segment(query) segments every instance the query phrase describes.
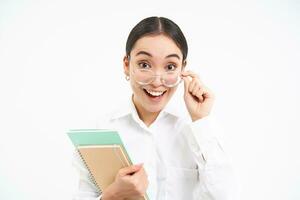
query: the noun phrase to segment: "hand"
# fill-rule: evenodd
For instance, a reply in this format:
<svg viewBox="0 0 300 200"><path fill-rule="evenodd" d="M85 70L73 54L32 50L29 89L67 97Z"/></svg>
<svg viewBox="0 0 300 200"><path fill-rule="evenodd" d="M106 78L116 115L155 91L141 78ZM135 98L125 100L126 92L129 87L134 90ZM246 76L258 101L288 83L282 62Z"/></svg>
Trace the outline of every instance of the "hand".
<svg viewBox="0 0 300 200"><path fill-rule="evenodd" d="M183 72L182 72L181 76L184 81L184 98L187 109L192 119L192 121L195 121L204 117L208 116L212 108L213 104L215 98L213 93L201 82L197 74L196 74L191 71L185 71Z"/></svg>
<svg viewBox="0 0 300 200"><path fill-rule="evenodd" d="M143 169L143 164L138 164L140 165L134 165L120 169L117 175L116 176L115 181L109 186L106 189L103 193L102 198L103 200L107 199L118 200L124 200L128 198L132 199L138 199L144 196L146 192L146 190L148 186L148 181L146 172L144 168Z"/></svg>

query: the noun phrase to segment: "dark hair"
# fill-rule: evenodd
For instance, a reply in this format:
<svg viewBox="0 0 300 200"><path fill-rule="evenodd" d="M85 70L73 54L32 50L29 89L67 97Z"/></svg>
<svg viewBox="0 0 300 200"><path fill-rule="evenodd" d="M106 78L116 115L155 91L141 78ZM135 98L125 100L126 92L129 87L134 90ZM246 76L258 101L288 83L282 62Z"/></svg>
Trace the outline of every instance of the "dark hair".
<svg viewBox="0 0 300 200"><path fill-rule="evenodd" d="M183 55L183 62L186 60L188 51L188 47L187 42L184 35L178 25L169 19L163 17L159 17L153 16L154 17L149 17L142 20L136 25L134 27L131 31L128 37L126 44L126 55L129 56L132 49L137 40L141 38L146 35L159 34L164 34L171 38L176 44L180 49Z"/></svg>

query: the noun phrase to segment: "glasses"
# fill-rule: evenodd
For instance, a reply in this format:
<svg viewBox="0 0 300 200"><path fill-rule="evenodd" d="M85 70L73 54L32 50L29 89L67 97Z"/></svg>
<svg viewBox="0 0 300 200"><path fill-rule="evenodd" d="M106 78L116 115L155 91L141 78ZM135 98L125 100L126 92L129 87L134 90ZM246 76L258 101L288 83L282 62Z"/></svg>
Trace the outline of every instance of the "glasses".
<svg viewBox="0 0 300 200"><path fill-rule="evenodd" d="M174 87L178 85L182 80L180 76L180 71L168 71L163 73L159 75L156 75L154 71L147 69L134 68L133 70L134 76L135 81L139 84L142 85L146 85L150 84L155 81L158 76L163 85L167 87Z"/></svg>

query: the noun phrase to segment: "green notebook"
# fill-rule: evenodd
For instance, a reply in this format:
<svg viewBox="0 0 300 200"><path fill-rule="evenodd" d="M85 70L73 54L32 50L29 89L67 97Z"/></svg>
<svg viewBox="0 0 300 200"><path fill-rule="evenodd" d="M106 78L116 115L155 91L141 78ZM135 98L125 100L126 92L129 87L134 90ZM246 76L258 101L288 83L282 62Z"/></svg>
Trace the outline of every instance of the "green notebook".
<svg viewBox="0 0 300 200"><path fill-rule="evenodd" d="M90 173L92 179L100 191L104 190L108 186L113 182L117 173L121 168L126 167L132 165L132 162L117 131L112 130L108 129L74 129L67 132L73 144L78 151L82 159ZM146 194L143 198L139 198L138 200L143 200L148 199Z"/></svg>
<svg viewBox="0 0 300 200"><path fill-rule="evenodd" d="M123 145L123 144L119 135L117 131L106 129L73 129L68 132L68 134L75 147L91 145L110 145L114 144Z"/></svg>

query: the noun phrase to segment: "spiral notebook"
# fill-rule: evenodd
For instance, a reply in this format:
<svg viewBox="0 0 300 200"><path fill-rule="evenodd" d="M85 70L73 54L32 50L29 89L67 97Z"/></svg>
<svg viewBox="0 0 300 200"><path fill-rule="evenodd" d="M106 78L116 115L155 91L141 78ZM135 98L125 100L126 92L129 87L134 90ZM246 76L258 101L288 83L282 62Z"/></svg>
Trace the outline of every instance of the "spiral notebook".
<svg viewBox="0 0 300 200"><path fill-rule="evenodd" d="M101 192L102 191L111 184L114 180L117 173L121 168L133 165L128 154L117 131L105 129L74 129L76 130L71 130L67 133L89 171L92 178L95 184ZM135 199L129 199L132 200L148 200L147 194L143 198Z"/></svg>

